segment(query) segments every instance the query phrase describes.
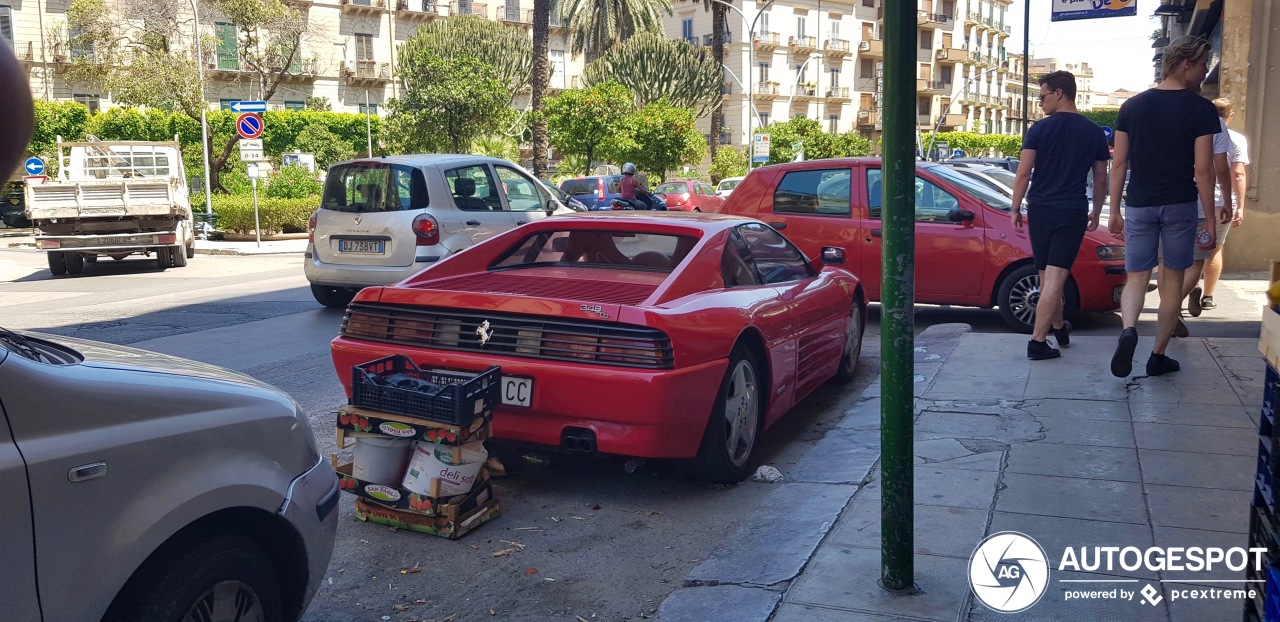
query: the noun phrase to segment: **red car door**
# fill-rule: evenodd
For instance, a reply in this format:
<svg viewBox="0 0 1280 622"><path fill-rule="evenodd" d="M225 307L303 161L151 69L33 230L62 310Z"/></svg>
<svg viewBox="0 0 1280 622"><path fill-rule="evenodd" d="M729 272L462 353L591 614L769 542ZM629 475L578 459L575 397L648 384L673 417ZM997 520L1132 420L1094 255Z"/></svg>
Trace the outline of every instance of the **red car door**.
<svg viewBox="0 0 1280 622"><path fill-rule="evenodd" d="M852 173L856 170L846 166L840 166L794 170L784 172L773 186L773 194L762 202L760 210L755 216L779 230L809 258L819 257L823 246L837 246L846 249L846 268L860 277L864 267L860 264L858 251L859 223L855 220L851 187L859 186Z"/></svg>

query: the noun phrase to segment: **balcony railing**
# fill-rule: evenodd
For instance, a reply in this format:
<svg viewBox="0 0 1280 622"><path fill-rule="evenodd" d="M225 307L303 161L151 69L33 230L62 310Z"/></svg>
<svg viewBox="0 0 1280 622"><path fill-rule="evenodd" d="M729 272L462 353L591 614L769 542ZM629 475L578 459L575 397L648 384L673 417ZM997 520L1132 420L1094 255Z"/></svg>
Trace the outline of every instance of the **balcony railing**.
<svg viewBox="0 0 1280 622"><path fill-rule="evenodd" d="M529 9L522 11L518 5L499 5L497 14L500 20L506 23L527 26L531 26L533 22L533 11Z"/></svg>
<svg viewBox="0 0 1280 622"><path fill-rule="evenodd" d="M860 79L856 85L858 92L873 93L882 91L879 79L874 77Z"/></svg>
<svg viewBox="0 0 1280 622"><path fill-rule="evenodd" d="M839 56L844 56L851 55L852 51L850 41L843 39L836 39L832 38L825 41L823 46L824 50L828 55Z"/></svg>
<svg viewBox="0 0 1280 622"><path fill-rule="evenodd" d="M877 112L868 110L862 110L858 112L857 119L857 124L864 127L869 126L876 126L879 122L879 116Z"/></svg>
<svg viewBox="0 0 1280 622"><path fill-rule="evenodd" d="M827 90L826 95L827 99L846 100L850 99L850 89L847 87L832 87Z"/></svg>
<svg viewBox="0 0 1280 622"><path fill-rule="evenodd" d="M439 15L439 9L436 0L398 0L397 5L397 12L400 19L412 20L417 19L428 19Z"/></svg>
<svg viewBox="0 0 1280 622"><path fill-rule="evenodd" d="M459 2L457 5L457 15L475 15L483 17L487 17L487 5L483 3L471 2Z"/></svg>
<svg viewBox="0 0 1280 622"><path fill-rule="evenodd" d="M918 11L918 17L917 21L919 26L934 26L949 27L954 20L954 16L941 13L933 13L925 11Z"/></svg>
<svg viewBox="0 0 1280 622"><path fill-rule="evenodd" d="M775 32L762 32L756 34L754 43L757 48L766 49L772 49L780 45L780 35Z"/></svg>
<svg viewBox="0 0 1280 622"><path fill-rule="evenodd" d="M14 51L17 58L25 67L29 67L34 61L33 43L29 41L24 44L20 43L14 43Z"/></svg>
<svg viewBox="0 0 1280 622"><path fill-rule="evenodd" d="M817 87L810 84L801 84L796 86L794 94L795 99L800 100L811 100L817 97Z"/></svg>
<svg viewBox="0 0 1280 622"><path fill-rule="evenodd" d="M758 82L753 87L753 91L756 95L771 96L777 96L779 93L779 84L776 82Z"/></svg>
<svg viewBox="0 0 1280 622"><path fill-rule="evenodd" d="M341 70L342 77L348 84L359 85L375 85L387 82L391 79L389 63L382 63L372 60L358 60L353 62L348 60Z"/></svg>
<svg viewBox="0 0 1280 622"><path fill-rule="evenodd" d="M966 16L966 25L981 25L983 21L981 14L976 12L968 12Z"/></svg>
<svg viewBox="0 0 1280 622"><path fill-rule="evenodd" d="M932 119L931 115L927 114L917 114L917 122L919 126L927 128L932 128Z"/></svg>
<svg viewBox="0 0 1280 622"><path fill-rule="evenodd" d="M340 0L341 13L360 15L365 14L375 14L382 11L385 7L385 0Z"/></svg>
<svg viewBox="0 0 1280 622"><path fill-rule="evenodd" d="M920 92L942 92L950 89L951 83L938 80L919 79L917 82L917 90Z"/></svg>
<svg viewBox="0 0 1280 622"><path fill-rule="evenodd" d="M859 42L859 51L861 55L871 58L883 58L884 54L883 45L883 40L875 38Z"/></svg>
<svg viewBox="0 0 1280 622"><path fill-rule="evenodd" d="M789 38L789 44L792 49L799 52L806 51L815 51L818 47L817 37L811 36L798 36Z"/></svg>

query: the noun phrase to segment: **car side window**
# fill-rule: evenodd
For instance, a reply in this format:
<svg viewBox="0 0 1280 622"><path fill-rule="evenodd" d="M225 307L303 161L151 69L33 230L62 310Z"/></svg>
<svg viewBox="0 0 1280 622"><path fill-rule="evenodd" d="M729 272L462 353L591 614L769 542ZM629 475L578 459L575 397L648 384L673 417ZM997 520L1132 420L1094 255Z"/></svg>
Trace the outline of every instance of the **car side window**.
<svg viewBox="0 0 1280 622"><path fill-rule="evenodd" d="M919 177L915 177L914 182L915 186L916 222L951 222L948 215L952 209L959 207L959 202L955 196L932 183ZM882 205L882 174L880 169L867 169L867 187L870 218L880 220Z"/></svg>
<svg viewBox="0 0 1280 622"><path fill-rule="evenodd" d="M445 171L444 176L456 206L462 211L503 211L502 200L498 193L497 185L488 166L482 164Z"/></svg>
<svg viewBox="0 0 1280 622"><path fill-rule="evenodd" d="M850 172L847 168L835 169L808 170L787 172L783 177L774 193L773 212L778 213L806 215L847 217L851 215Z"/></svg>
<svg viewBox="0 0 1280 622"><path fill-rule="evenodd" d="M736 227L747 245L747 249L764 283L769 284L783 283L807 278L814 275L812 268L802 253L779 233L763 223L748 223Z"/></svg>
<svg viewBox="0 0 1280 622"><path fill-rule="evenodd" d="M539 211L544 210L546 201L538 191L535 183L513 169L502 166L496 166L497 174L505 190L509 211Z"/></svg>
<svg viewBox="0 0 1280 622"><path fill-rule="evenodd" d="M722 257L722 274L724 282L726 288L757 286L761 284L762 280L752 259L746 243L736 230L731 232Z"/></svg>

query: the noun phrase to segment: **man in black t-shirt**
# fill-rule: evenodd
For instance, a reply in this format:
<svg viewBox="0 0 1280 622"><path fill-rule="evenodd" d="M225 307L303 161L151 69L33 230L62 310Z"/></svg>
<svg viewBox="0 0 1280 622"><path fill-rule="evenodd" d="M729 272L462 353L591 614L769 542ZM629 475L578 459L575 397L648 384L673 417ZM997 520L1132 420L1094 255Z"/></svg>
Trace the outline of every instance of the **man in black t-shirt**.
<svg viewBox="0 0 1280 622"><path fill-rule="evenodd" d="M1110 189L1111 211L1109 227L1113 234L1126 240L1126 270L1128 274L1121 302L1123 329L1111 362L1112 374L1121 378L1129 376L1138 339L1136 328L1152 270L1160 263L1158 329L1145 371L1152 376L1177 371L1181 365L1164 353L1180 316L1184 271L1193 264L1199 198L1207 222L1214 221L1212 139L1220 129L1215 106L1187 88L1204 81L1211 45L1199 37L1178 37L1164 50L1163 82L1125 102L1117 118L1113 169ZM1212 249L1215 244L1215 233L1210 226L1199 246ZM1120 209L1126 174L1131 169L1125 214Z"/></svg>
<svg viewBox="0 0 1280 622"><path fill-rule="evenodd" d="M1032 250L1041 285L1032 338L1028 343L1027 356L1033 360L1057 358L1061 352L1045 342L1052 327L1059 348L1069 346L1070 323L1063 320L1064 287L1086 231L1097 229L1103 203L1107 163L1110 157L1105 135L1097 124L1079 114L1074 103L1077 89L1074 75L1064 70L1041 76L1039 102L1048 117L1031 126L1024 142L1012 199L1011 220L1015 228L1022 228L1023 218L1020 208L1025 194L1028 205L1027 223ZM1090 169L1094 175L1093 210L1089 211L1085 188Z"/></svg>

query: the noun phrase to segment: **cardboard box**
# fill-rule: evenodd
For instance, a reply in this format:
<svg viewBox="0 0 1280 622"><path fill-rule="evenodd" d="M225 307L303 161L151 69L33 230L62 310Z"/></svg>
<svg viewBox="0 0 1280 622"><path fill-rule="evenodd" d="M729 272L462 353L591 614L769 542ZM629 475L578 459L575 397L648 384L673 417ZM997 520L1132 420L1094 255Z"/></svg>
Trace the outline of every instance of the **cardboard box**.
<svg viewBox="0 0 1280 622"><path fill-rule="evenodd" d="M338 465L335 455L333 462L339 479L340 489L377 506L385 508L411 512L426 516L442 515L455 519L495 496L487 469L482 469L477 482L470 492L464 495L447 496L419 494L398 486L393 486L360 480L352 475L353 463ZM436 480L431 490L438 491L438 480Z"/></svg>
<svg viewBox="0 0 1280 622"><path fill-rule="evenodd" d="M393 510L380 507L358 498L355 503L355 515L358 520L376 523L402 529L444 537L452 540L459 538L482 525L495 519L500 515L499 501L493 497L456 518L441 516L432 517L416 513Z"/></svg>
<svg viewBox="0 0 1280 622"><path fill-rule="evenodd" d="M1273 369L1280 370L1280 313L1264 307L1262 322L1259 349Z"/></svg>
<svg viewBox="0 0 1280 622"><path fill-rule="evenodd" d="M462 447L437 446L431 443L415 443L411 451L411 456L401 483L403 488L422 494L429 493L435 496L465 494L473 488L488 457L487 452L481 442Z"/></svg>
<svg viewBox="0 0 1280 622"><path fill-rule="evenodd" d="M488 440L492 435L492 409L476 417L467 428L389 413L350 406L344 406L339 410L336 421L339 448L349 447L344 431L378 433L394 437L453 446L460 446L471 442Z"/></svg>

